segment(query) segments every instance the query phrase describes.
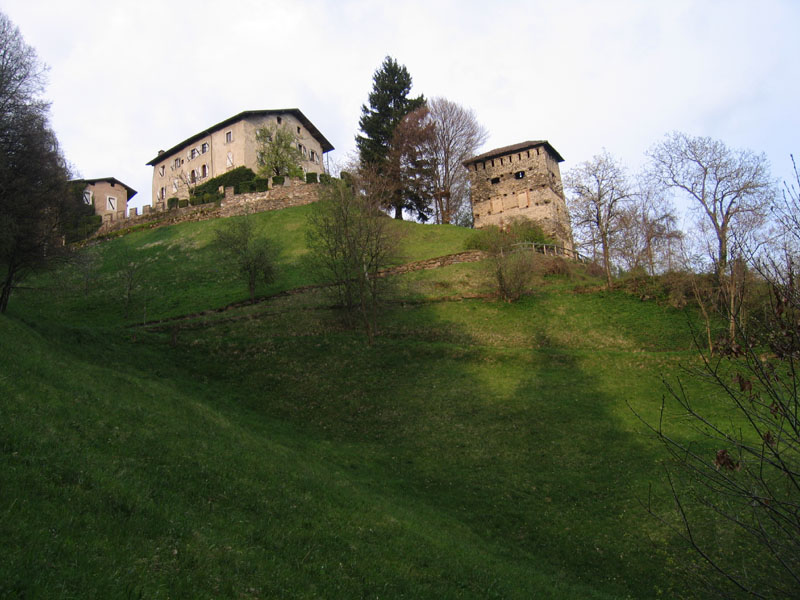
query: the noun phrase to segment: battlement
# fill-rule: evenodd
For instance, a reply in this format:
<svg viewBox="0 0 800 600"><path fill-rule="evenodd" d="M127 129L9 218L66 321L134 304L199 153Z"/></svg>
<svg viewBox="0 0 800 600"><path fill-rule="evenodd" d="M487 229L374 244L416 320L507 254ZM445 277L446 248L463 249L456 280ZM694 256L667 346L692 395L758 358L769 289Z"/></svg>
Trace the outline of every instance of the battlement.
<svg viewBox="0 0 800 600"><path fill-rule="evenodd" d="M572 233L564 196L559 166L563 159L557 151L546 141L527 141L492 150L477 156L464 163L470 178L474 224L476 228L494 225L502 226L514 218L523 217L528 218L540 224L545 232L567 248L573 249Z"/></svg>

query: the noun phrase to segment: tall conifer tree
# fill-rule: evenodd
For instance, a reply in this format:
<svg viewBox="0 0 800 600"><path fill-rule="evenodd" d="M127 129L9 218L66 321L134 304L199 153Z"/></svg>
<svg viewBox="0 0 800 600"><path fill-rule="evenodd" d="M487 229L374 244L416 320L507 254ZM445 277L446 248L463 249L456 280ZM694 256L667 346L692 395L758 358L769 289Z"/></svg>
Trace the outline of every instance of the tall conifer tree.
<svg viewBox="0 0 800 600"><path fill-rule="evenodd" d="M396 60L387 56L381 66L373 75L373 88L368 97L369 106L362 104L362 114L359 124L362 134L356 137L361 167L374 169L379 173L383 172L391 147L393 135L397 126L406 115L426 104L423 94L413 99L408 97L412 86L412 79L405 66L398 64ZM402 202L398 198L395 216L402 219Z"/></svg>
<svg viewBox="0 0 800 600"><path fill-rule="evenodd" d="M358 124L364 135L358 135L356 139L361 165L379 165L385 161L388 154L394 130L398 123L409 113L425 104L424 96L408 98L412 84L412 79L405 66L399 64L388 55L381 66L373 75L373 88L368 97L369 106L362 105L362 115Z"/></svg>

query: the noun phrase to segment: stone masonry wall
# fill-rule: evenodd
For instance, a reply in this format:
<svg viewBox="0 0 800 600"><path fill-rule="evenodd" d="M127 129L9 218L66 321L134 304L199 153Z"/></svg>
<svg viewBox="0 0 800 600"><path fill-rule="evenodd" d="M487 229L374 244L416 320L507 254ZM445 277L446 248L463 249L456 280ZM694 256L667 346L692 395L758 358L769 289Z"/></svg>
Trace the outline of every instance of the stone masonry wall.
<svg viewBox="0 0 800 600"><path fill-rule="evenodd" d="M149 225L154 228L185 222L206 220L244 214L248 212L261 212L314 203L318 198L318 191L321 184L307 184L295 180L287 185L271 189L267 191L234 195L232 187L225 188L225 197L218 206L214 204L191 206L165 211L149 211L139 216L133 216L123 220L104 222L95 236L102 236L119 230L137 226Z"/></svg>
<svg viewBox="0 0 800 600"><path fill-rule="evenodd" d="M476 228L492 225L502 226L515 217L525 217L538 222L546 233L554 237L567 248L572 248L571 228L562 189L560 171L557 162L544 147L534 147L519 152L515 152L470 164L468 168L472 194L474 223Z"/></svg>

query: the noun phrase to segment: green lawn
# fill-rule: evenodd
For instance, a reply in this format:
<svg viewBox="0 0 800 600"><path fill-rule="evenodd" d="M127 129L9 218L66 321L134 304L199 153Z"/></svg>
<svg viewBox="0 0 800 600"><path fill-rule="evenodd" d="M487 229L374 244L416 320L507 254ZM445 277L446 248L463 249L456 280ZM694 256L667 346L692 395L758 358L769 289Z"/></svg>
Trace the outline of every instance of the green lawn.
<svg viewBox="0 0 800 600"><path fill-rule="evenodd" d="M695 364L686 313L617 292L588 291L586 275L539 277L530 295L514 305L485 299L455 299L489 291L480 265L466 264L400 276L373 348L359 331L347 331L321 291L285 297L152 330L131 324L219 307L246 297L247 291L210 248L213 221L138 232L83 250L97 258L88 290L84 290L81 266L70 266L29 280L31 290L18 292L0 326L0 534L6 545L0 567L0 597L289 598L614 598L691 597L694 591L682 572L692 557L671 549L672 534L642 507L652 491L654 508L671 518L662 464L666 455L631 410L656 420L664 390L661 376L674 377L680 364ZM305 218L312 206L256 215L283 248L279 279L258 293L269 294L313 282L303 263ZM461 251L468 230L397 223L404 233L405 261ZM124 315L117 266L133 254L149 259L147 284ZM697 383L689 384L701 401L718 411ZM680 425L680 414L667 411L666 420Z"/></svg>

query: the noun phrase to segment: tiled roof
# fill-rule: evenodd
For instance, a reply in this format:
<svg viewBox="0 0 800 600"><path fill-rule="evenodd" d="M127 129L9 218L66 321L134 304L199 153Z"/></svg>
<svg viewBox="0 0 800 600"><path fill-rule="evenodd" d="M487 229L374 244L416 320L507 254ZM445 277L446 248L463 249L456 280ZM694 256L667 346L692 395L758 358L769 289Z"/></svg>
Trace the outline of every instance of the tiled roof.
<svg viewBox="0 0 800 600"><path fill-rule="evenodd" d="M547 140L539 140L537 141L527 141L515 144L494 149L474 157L464 162L465 166L478 162L487 160L527 150L531 148L543 146L559 163L565 161L561 156L552 146Z"/></svg>
<svg viewBox="0 0 800 600"><path fill-rule="evenodd" d="M288 108L286 109L279 109L244 111L210 127L188 138L166 151L160 153L154 158L146 164L152 166L196 141L205 137L218 130L249 117L256 117L273 115L288 114L295 116L321 145L323 152L327 152L335 149L332 145L300 110L296 108Z"/></svg>

